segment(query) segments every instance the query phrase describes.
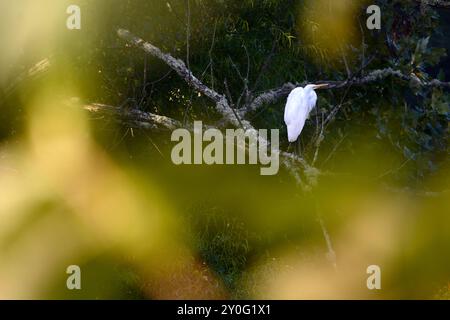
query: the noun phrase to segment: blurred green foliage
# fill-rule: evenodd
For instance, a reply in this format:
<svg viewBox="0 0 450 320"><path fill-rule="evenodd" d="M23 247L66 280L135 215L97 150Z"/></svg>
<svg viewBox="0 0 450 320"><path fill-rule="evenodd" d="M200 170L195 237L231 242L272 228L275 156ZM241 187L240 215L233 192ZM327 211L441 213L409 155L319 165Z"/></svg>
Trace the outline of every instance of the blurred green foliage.
<svg viewBox="0 0 450 320"><path fill-rule="evenodd" d="M382 31L370 31L365 28L365 6L362 2L355 15L355 38L342 49L342 56L319 47L311 37L301 32L306 28L315 28L317 23L312 18L316 13L311 1L278 0L172 0L77 0L83 12L83 26L80 32L62 30L54 46L29 51L10 68L2 87L42 58L51 58L53 68L44 77L28 82L1 102L0 139L3 145L15 144L25 133L26 106L48 81L53 83L52 90L65 93L66 88L74 86L83 100L143 110L169 116L184 122L201 119L209 124L221 120L210 101L194 92L162 62L124 44L116 35L117 28L125 28L176 57L182 59L204 83L220 92L227 92L226 82L234 102L239 100L246 85L254 94L292 82L348 79L346 64L360 77L369 71L389 67L417 77L417 81L450 80L450 64L446 54L450 16L431 7L422 8L415 1L383 0L373 1L382 7ZM252 168L226 169L195 169L175 168L169 163L170 141L168 135L134 131L101 119L92 119L95 139L116 164L145 179L152 179L170 198L185 220L191 247L225 285L231 297L254 297L249 290L242 287L241 281L255 282L248 268L261 259L274 256L279 247L324 246L322 235L314 214L314 200L309 196L299 196L290 177L284 171L273 181L251 178ZM325 128L316 165L325 171L356 175L344 187L329 177L322 179L324 187L316 192L326 200L334 193L357 201L359 188L366 187L375 180L402 188L421 189L448 187L449 165L448 129L450 98L448 90L431 89L389 78L381 82L320 93L319 106L302 136L303 155L309 162L315 157L316 146L311 138L317 135L318 123L340 104L340 109L332 123ZM99 284L90 288L88 298L144 298L144 284L131 267L121 265L112 271L107 267L115 257L101 256L87 263L86 269L93 270L86 276ZM439 226L427 225L423 242L415 245L417 250L398 259L400 265L408 260L417 272L430 267L429 261L418 262L417 255L426 256L430 247L442 246L435 271L439 281L448 280L445 268L450 265L445 256L449 243L444 230L438 232L442 239L426 238ZM268 105L248 116L257 127L283 129L283 101L275 105ZM324 205L325 216L332 230L340 230L352 216L347 212L334 214L340 200L337 196ZM417 297L405 283L416 276L413 272L405 274L401 267L393 274L404 283L399 295ZM448 222L446 205L437 205L431 212L440 211L435 220ZM62 289L49 284L49 297L66 297ZM425 276L418 281L425 287L429 278ZM109 283L111 278L120 278L118 285ZM431 262L436 251L428 252ZM282 141L282 148L288 148L287 141ZM448 297L448 289L439 296Z"/></svg>

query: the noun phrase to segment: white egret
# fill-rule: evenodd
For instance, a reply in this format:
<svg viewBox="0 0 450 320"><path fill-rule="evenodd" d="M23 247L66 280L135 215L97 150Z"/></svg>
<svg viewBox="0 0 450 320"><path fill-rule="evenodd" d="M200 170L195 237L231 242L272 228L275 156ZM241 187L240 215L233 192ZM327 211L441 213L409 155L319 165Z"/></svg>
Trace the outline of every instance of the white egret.
<svg viewBox="0 0 450 320"><path fill-rule="evenodd" d="M287 127L289 142L295 142L300 135L304 127L306 121L309 117L309 115L316 105L317 101L317 94L314 90L329 86L326 84L318 84L320 85L310 84L303 88L301 87L295 88L289 95L285 109L284 120Z"/></svg>

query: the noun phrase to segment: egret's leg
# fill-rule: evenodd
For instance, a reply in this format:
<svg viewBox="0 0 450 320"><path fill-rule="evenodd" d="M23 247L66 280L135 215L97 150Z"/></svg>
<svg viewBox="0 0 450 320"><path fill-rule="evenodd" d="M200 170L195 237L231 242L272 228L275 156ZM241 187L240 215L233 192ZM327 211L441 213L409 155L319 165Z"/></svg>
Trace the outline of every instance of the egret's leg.
<svg viewBox="0 0 450 320"><path fill-rule="evenodd" d="M295 143L296 151L296 153L299 157L301 154L301 146L300 137Z"/></svg>
<svg viewBox="0 0 450 320"><path fill-rule="evenodd" d="M293 143L289 143L287 150L288 153L291 152L292 146Z"/></svg>

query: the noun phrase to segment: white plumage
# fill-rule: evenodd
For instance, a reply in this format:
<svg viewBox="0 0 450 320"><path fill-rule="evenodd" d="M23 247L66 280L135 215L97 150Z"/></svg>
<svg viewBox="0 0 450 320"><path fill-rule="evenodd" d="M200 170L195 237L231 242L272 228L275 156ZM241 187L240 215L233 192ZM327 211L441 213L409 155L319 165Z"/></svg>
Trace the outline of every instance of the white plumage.
<svg viewBox="0 0 450 320"><path fill-rule="evenodd" d="M289 142L295 142L300 135L304 127L306 121L309 117L309 115L316 105L317 101L317 95L314 90L328 85L311 85L307 85L305 88L299 87L294 89L289 95L285 109L284 120L287 127Z"/></svg>

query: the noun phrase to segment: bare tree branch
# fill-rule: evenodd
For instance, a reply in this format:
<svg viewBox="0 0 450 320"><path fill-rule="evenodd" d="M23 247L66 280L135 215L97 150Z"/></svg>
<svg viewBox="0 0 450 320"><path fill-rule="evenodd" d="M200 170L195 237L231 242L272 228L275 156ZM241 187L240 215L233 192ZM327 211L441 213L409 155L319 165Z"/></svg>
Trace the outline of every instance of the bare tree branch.
<svg viewBox="0 0 450 320"><path fill-rule="evenodd" d="M86 104L82 105L83 109L95 114L99 114L112 117L119 122L130 126L131 127L140 129L163 130L172 130L182 127L181 122L171 118L143 111L136 109L132 109L113 106L97 103L93 103L91 104Z"/></svg>
<svg viewBox="0 0 450 320"><path fill-rule="evenodd" d="M277 103L280 99L286 98L293 89L298 86L302 86L304 84L294 84L289 82L281 86L281 87L269 90L257 96L249 106L245 109L240 110L241 116L245 115L246 112L254 111L267 104L273 104Z"/></svg>
<svg viewBox="0 0 450 320"><path fill-rule="evenodd" d="M3 91L2 93L2 97L0 97L0 102L6 98L14 92L19 85L28 80L37 78L48 72L51 66L50 60L46 58L40 61L28 70L27 70L11 81L9 83Z"/></svg>
<svg viewBox="0 0 450 320"><path fill-rule="evenodd" d="M385 69L375 70L363 77L342 81L317 81L318 84L327 84L330 86L326 89L338 89L353 86L357 86L380 81L391 76L409 82L413 82L415 86L428 87L437 87L450 89L450 82L445 82L435 79L428 82L421 81L417 77L410 75L406 75L399 71L391 68L387 68ZM296 87L308 84L306 83L285 83L280 87L266 91L257 96L249 106L244 110L240 110L241 117L245 115L248 112L254 111L266 104L274 104L287 97L292 90Z"/></svg>

